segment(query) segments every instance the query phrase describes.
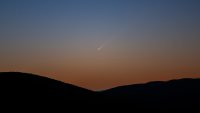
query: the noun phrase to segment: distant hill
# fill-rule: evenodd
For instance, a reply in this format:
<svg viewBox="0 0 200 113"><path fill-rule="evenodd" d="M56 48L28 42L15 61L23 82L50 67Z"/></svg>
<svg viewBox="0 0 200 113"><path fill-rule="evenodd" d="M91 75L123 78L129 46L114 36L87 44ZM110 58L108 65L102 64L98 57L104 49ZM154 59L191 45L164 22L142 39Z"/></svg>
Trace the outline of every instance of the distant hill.
<svg viewBox="0 0 200 113"><path fill-rule="evenodd" d="M10 102L9 107L13 103L17 104L21 102L23 103L22 105L37 103L36 106L40 104L45 105L54 106L47 109L50 109L56 106L65 106L61 108L69 108L76 107L72 110L80 110L81 106L85 108L81 110L90 110L93 108L103 111L110 109L113 111L117 111L121 110L134 112L135 111L171 111L180 111L178 112L186 111L190 112L199 109L200 103L200 79L185 79L173 80L164 82L160 81L155 82L151 82L144 84L139 84L123 86L118 87L103 91L94 92L89 90L48 78L36 75L24 73L14 72L2 72L0 75L0 102Z"/></svg>
<svg viewBox="0 0 200 113"><path fill-rule="evenodd" d="M128 105L137 106L135 107L139 109L152 110L163 110L161 111L167 110L171 111L175 110L182 111L191 111L195 109L198 109L200 105L200 79L196 79L184 78L186 79L172 80L164 82L163 81L151 82L144 84L139 84L123 86L118 87L107 90L100 93L102 93L107 97L107 101L111 102L112 103L120 103L120 105ZM127 110L130 106L126 106Z"/></svg>

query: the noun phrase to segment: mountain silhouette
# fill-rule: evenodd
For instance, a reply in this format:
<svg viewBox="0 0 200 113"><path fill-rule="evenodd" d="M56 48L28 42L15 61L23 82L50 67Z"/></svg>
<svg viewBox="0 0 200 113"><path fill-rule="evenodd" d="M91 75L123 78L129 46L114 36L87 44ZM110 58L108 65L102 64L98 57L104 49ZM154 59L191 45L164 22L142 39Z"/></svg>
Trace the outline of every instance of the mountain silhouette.
<svg viewBox="0 0 200 113"><path fill-rule="evenodd" d="M1 102L7 102L11 103L16 102L16 103L23 102L23 105L30 104L37 102L36 105L41 104L53 106L63 106L68 109L73 108L73 110L81 110L76 108L85 107L83 108L87 110L93 108L104 111L108 109L112 109L112 111L120 111L118 110L129 111L166 111L188 111L190 112L199 109L200 101L200 79L180 79L176 80L151 82L144 84L138 84L116 87L108 90L100 91L93 91L55 80L49 78L31 74L16 72L2 72L0 75L0 98ZM51 107L47 108L50 109Z"/></svg>
<svg viewBox="0 0 200 113"><path fill-rule="evenodd" d="M3 72L5 73L0 73L0 99L16 101L24 101L28 102L37 101L41 102L52 101L56 101L60 102L63 101L74 102L82 100L90 100L87 98L92 98L95 92L82 88L69 84L64 83L59 81L44 77L32 74L23 73L15 72Z"/></svg>
<svg viewBox="0 0 200 113"><path fill-rule="evenodd" d="M196 79L184 78L186 79L173 80L165 82L161 81L154 82L150 82L145 84L139 84L123 86L118 87L107 90L102 92L107 98L110 102L119 103L127 105L132 105L137 106L137 108L148 110L167 110L171 111L175 110L184 111L190 111L198 108L200 104L200 79Z"/></svg>

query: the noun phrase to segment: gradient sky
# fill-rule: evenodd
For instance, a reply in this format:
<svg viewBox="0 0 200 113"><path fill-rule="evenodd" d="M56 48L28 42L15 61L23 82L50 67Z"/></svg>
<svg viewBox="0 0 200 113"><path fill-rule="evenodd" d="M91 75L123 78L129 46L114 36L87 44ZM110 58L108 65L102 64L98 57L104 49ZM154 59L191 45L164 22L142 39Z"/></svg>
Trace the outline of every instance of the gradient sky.
<svg viewBox="0 0 200 113"><path fill-rule="evenodd" d="M181 78L193 78L200 77L200 0L0 0L0 71L16 71L32 73L42 75L76 85L95 90L100 90L122 85L140 83L158 80L165 80ZM98 47L102 48L98 52Z"/></svg>

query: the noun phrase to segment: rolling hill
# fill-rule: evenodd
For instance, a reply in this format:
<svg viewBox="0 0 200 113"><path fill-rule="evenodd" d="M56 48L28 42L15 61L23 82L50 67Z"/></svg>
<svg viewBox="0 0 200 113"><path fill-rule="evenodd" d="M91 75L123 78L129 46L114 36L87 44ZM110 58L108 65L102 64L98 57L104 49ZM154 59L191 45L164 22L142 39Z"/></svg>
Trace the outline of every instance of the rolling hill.
<svg viewBox="0 0 200 113"><path fill-rule="evenodd" d="M0 73L0 88L1 94L0 92L1 99L11 100L30 101L46 101L50 100L59 101L71 101L84 100L90 98L94 95L95 92L82 88L69 84L64 83L59 81L44 77L32 74L23 73L15 72L3 72L5 73Z"/></svg>
<svg viewBox="0 0 200 113"><path fill-rule="evenodd" d="M41 104L53 106L64 106L63 108L67 107L68 109L74 107L78 108L83 107L88 110L88 109L95 108L101 110L111 109L116 111L121 110L125 111L125 110L134 112L135 111L151 111L149 110L158 111L189 111L198 110L200 103L200 79L183 79L167 81L163 81L151 82L144 84L136 84L124 86L116 87L108 90L96 92L69 84L48 78L32 74L23 73L15 72L2 72L0 75L0 98L1 102L18 103L22 103L22 105L37 103L37 105ZM76 110L81 110L79 109L73 109Z"/></svg>

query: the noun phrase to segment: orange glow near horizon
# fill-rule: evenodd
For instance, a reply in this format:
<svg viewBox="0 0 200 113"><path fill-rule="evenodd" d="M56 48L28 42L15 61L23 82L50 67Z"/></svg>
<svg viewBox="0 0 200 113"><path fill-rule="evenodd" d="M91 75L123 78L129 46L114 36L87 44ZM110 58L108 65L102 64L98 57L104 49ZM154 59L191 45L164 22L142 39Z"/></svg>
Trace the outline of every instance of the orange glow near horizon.
<svg viewBox="0 0 200 113"><path fill-rule="evenodd" d="M33 62L28 62L21 64L16 61L12 65L8 65L3 67L2 66L0 71L18 71L36 74L44 76L82 87L93 90L102 90L122 85L134 84L139 83L143 83L151 81L155 81L175 79L184 78L200 78L200 67L197 63L199 59L194 57L189 60L189 56L184 58L176 57L172 58L168 57L164 57L158 56L159 58L154 56L142 55L137 56L136 55L130 55L124 56L118 53L112 53L112 55L103 51L100 53L94 53L99 55L90 55L82 56L78 54L73 57L67 56L69 57L60 58L59 61L55 59L55 57L51 58L47 58L27 59L27 61L31 61ZM22 60L26 61L25 59Z"/></svg>

